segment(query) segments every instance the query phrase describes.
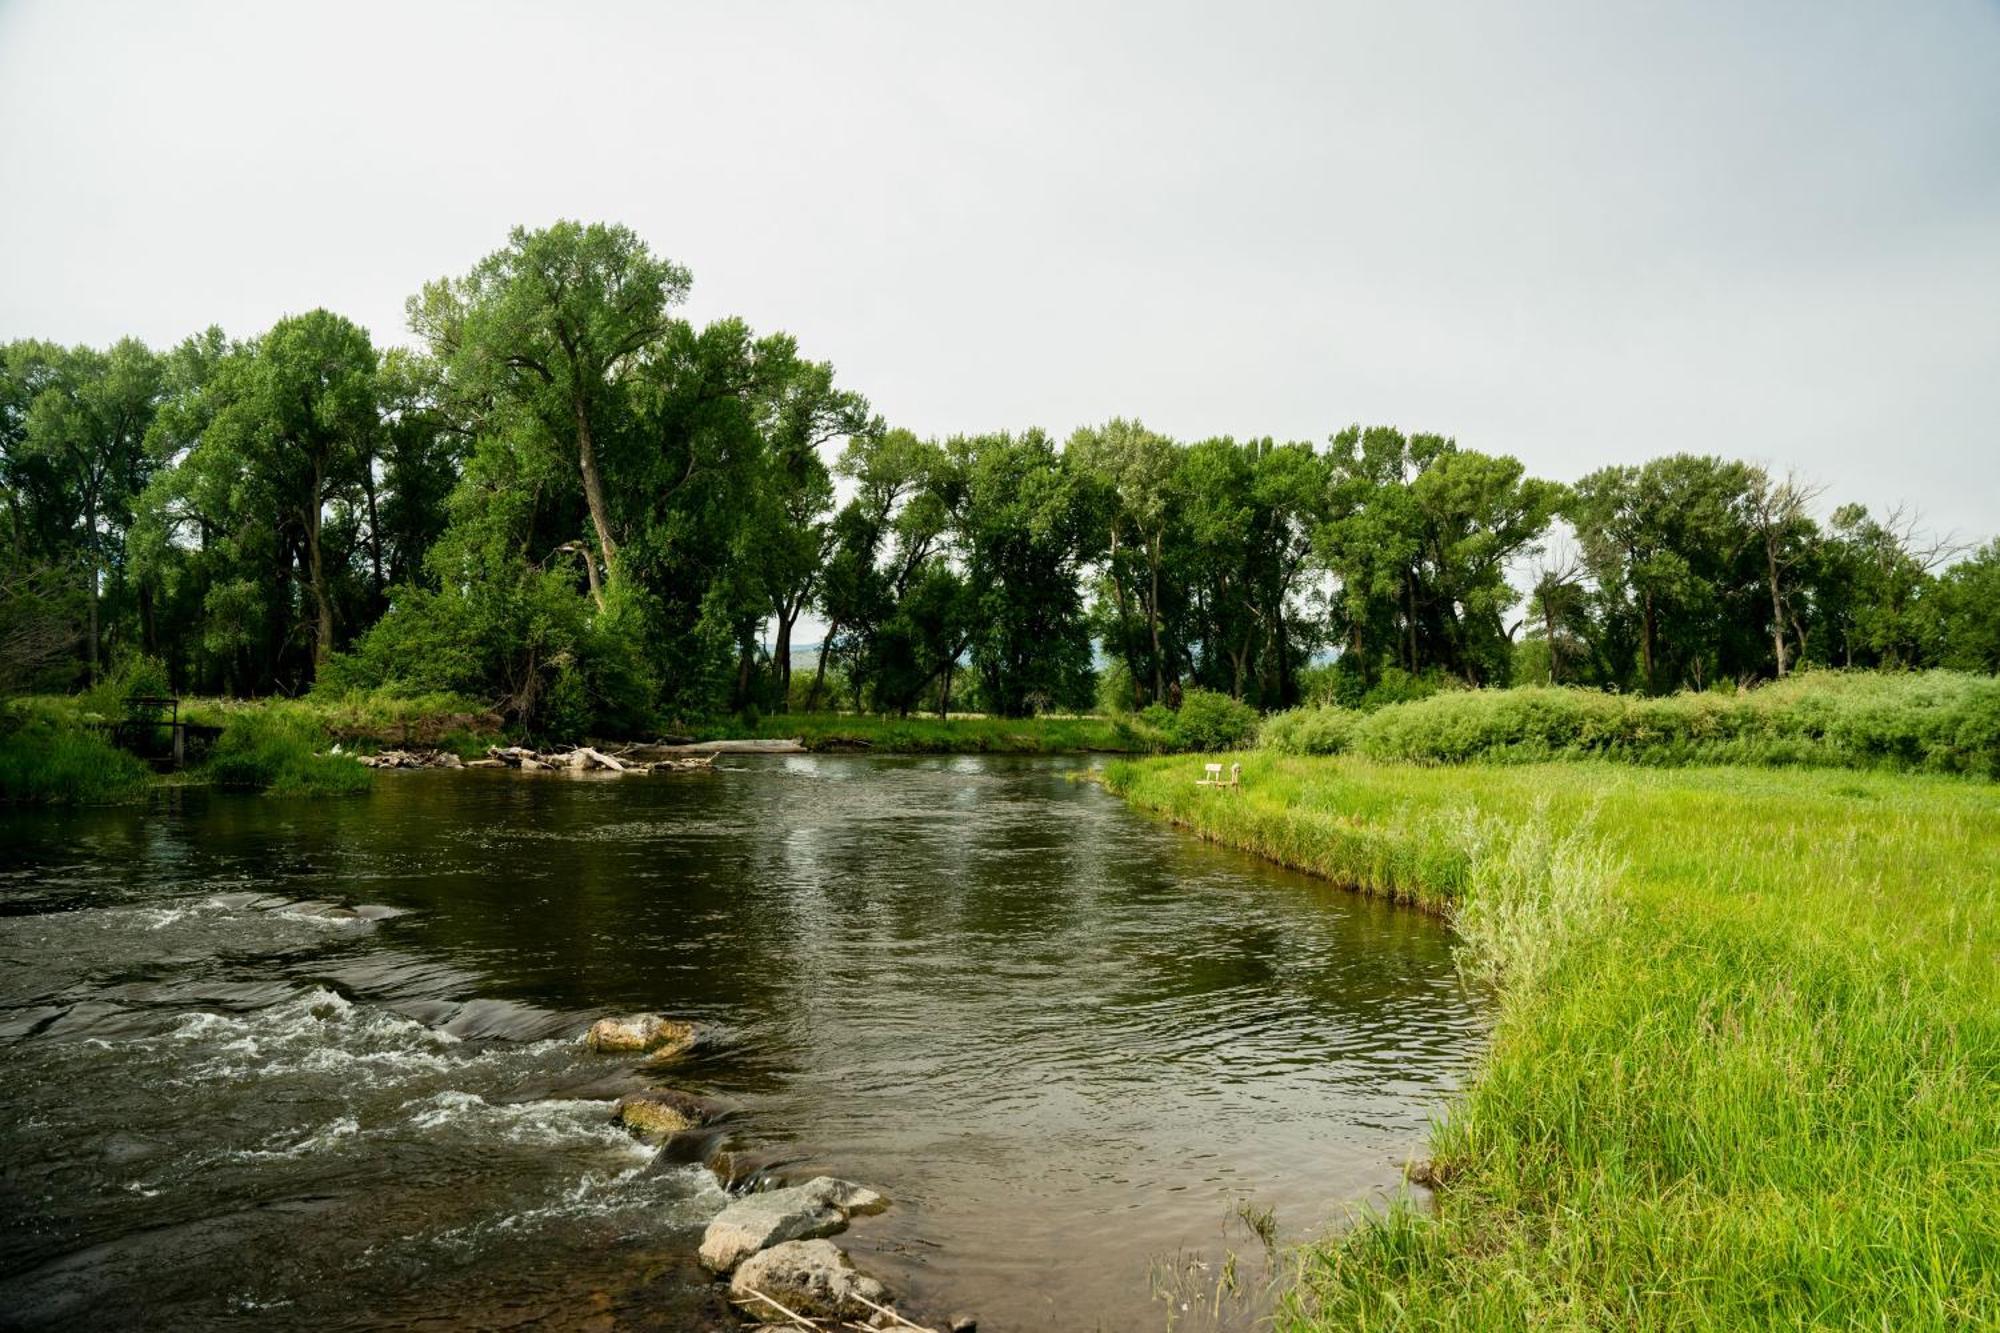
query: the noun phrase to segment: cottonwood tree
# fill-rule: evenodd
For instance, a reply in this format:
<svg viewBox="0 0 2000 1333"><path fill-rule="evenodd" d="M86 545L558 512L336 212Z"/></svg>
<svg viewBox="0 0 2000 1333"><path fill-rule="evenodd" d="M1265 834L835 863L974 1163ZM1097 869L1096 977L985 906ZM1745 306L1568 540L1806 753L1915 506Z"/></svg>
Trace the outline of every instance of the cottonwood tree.
<svg viewBox="0 0 2000 1333"><path fill-rule="evenodd" d="M542 230L514 229L506 247L492 254L462 278L432 282L407 304L411 325L445 366L449 385L468 405L488 401L513 407L571 447L605 579L617 578L619 546L599 454L604 418L617 409L613 401L671 328L670 309L685 299L692 282L687 270L658 257L627 227L562 221ZM594 596L601 608L605 599L594 565L589 566Z"/></svg>
<svg viewBox="0 0 2000 1333"><path fill-rule="evenodd" d="M1621 665L1627 681L1652 692L1758 675L1767 644L1765 615L1759 613L1766 587L1750 501L1758 472L1745 463L1715 457L1680 454L1650 461L1639 467L1613 467L1595 472L1578 481L1566 509L1602 600L1601 613L1613 636L1629 644L1637 663Z"/></svg>
<svg viewBox="0 0 2000 1333"><path fill-rule="evenodd" d="M1136 692L1143 681L1151 681L1150 698L1163 700L1174 673L1164 635L1163 584L1168 534L1175 524L1175 480L1181 453L1171 439L1150 430L1136 419L1115 418L1101 426L1078 429L1069 440L1065 454L1081 474L1107 489L1111 500L1105 524L1106 553L1105 572L1111 582L1116 605L1116 652L1127 662ZM1131 607L1135 602L1143 618L1143 646L1135 641Z"/></svg>
<svg viewBox="0 0 2000 1333"><path fill-rule="evenodd" d="M248 473L298 525L307 585L313 604L313 665L323 669L335 646L334 597L323 532L328 504L360 486L372 467L377 426L376 355L366 332L347 319L320 309L280 321L255 344L242 392L208 429L211 446L239 455Z"/></svg>
<svg viewBox="0 0 2000 1333"><path fill-rule="evenodd" d="M136 340L124 339L105 352L81 346L60 353L29 405L19 450L25 462L39 463L47 472L63 526L82 555L88 607L84 654L88 678L94 681L101 663L100 606L113 555L122 555L123 533L131 521L131 505L144 486L153 462L144 442L160 400L162 377L161 359Z"/></svg>
<svg viewBox="0 0 2000 1333"><path fill-rule="evenodd" d="M1798 652L1802 657L1807 649L1805 626L1795 607L1795 572L1809 559L1818 533L1808 509L1824 488L1802 482L1794 473L1777 479L1759 469L1750 476L1746 497L1748 517L1763 557L1764 573L1770 599L1770 628L1777 679L1783 679L1789 670L1787 632L1797 635Z"/></svg>
<svg viewBox="0 0 2000 1333"><path fill-rule="evenodd" d="M1021 435L997 434L953 439L946 448L965 477L965 495L958 528L968 578L977 599L971 653L985 707L1004 716L1026 716L1059 703L1087 698L1091 647L1079 586L1082 564L1096 557L1088 488L1078 468L1068 463L1045 433L1033 429Z"/></svg>

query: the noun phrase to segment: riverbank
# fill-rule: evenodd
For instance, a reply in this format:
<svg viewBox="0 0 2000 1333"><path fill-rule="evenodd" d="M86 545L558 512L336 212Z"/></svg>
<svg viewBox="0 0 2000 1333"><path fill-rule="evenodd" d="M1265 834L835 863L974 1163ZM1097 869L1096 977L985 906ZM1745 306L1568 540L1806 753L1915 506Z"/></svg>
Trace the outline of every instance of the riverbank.
<svg viewBox="0 0 2000 1333"><path fill-rule="evenodd" d="M190 699L181 701L181 720L220 731L214 752L180 773L160 775L110 744L104 727L123 715L118 701L81 696L38 696L0 702L0 804L103 804L142 798L160 786L202 783L279 794L336 794L367 789L373 775L354 756L411 749L472 761L519 740L492 710L450 694L404 697L360 691L287 700ZM733 718L689 728L667 740L792 740L809 752L895 754L1048 754L1133 753L1168 748L1168 738L1130 719L1076 716L1012 719L975 715L906 718L822 713L772 716L750 725ZM608 749L629 749L627 743L597 742Z"/></svg>
<svg viewBox="0 0 2000 1333"><path fill-rule="evenodd" d="M693 729L698 740L798 738L810 752L861 751L884 754L1007 754L1140 753L1156 748L1129 720L1092 716L1044 716L1021 719L962 714L943 719L932 716L893 717L864 714L775 714L748 725L733 718Z"/></svg>
<svg viewBox="0 0 2000 1333"><path fill-rule="evenodd" d="M1435 1214L1403 1205L1303 1254L1281 1328L1867 1326L1905 1329L1986 1326L2000 1321L2000 1122L2000 787L1969 781L1856 772L1695 768L1664 771L1601 763L1428 767L1246 754L1241 791L1195 788L1198 765L1186 758L1112 763L1105 783L1133 803L1208 837L1350 885L1447 911L1473 939L1472 964L1500 978L1501 1013L1481 1076L1433 1136L1431 1173L1442 1185Z"/></svg>

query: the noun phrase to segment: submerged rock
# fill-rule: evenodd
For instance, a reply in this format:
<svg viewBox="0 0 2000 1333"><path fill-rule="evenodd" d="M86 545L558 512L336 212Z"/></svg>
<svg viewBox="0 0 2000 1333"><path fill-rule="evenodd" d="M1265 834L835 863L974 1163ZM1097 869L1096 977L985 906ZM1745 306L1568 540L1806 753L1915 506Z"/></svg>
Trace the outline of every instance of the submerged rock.
<svg viewBox="0 0 2000 1333"><path fill-rule="evenodd" d="M878 1212L888 1206L888 1200L874 1190L823 1175L801 1185L748 1195L730 1204L708 1225L700 1249L700 1261L713 1272L726 1273L756 1253L787 1242L830 1235L844 1229L851 1216Z"/></svg>
<svg viewBox="0 0 2000 1333"><path fill-rule="evenodd" d="M593 1050L610 1053L652 1053L655 1059L663 1059L686 1050L694 1044L696 1036L694 1025L655 1014L639 1014L604 1018L594 1023L586 1035L586 1045Z"/></svg>
<svg viewBox="0 0 2000 1333"><path fill-rule="evenodd" d="M769 1297L792 1311L808 1317L867 1319L889 1303L888 1290L876 1279L857 1270L844 1252L825 1239L790 1240L751 1256L738 1267L730 1285L732 1293L755 1318L770 1310L751 1294Z"/></svg>
<svg viewBox="0 0 2000 1333"><path fill-rule="evenodd" d="M660 1088L644 1090L621 1097L613 1107L614 1117L628 1128L649 1137L663 1137L709 1123L716 1115L716 1107L703 1099L677 1090Z"/></svg>

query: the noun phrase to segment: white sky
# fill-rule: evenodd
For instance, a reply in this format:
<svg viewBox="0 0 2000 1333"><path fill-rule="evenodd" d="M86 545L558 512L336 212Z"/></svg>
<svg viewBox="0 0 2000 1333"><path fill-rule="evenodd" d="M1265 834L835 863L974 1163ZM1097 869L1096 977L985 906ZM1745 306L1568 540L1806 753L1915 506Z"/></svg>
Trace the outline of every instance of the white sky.
<svg viewBox="0 0 2000 1333"><path fill-rule="evenodd" d="M1989 2L1735 4L851 5L178 4L0 1L0 334L104 343L128 332L165 345L212 321L247 336L285 313L325 304L400 342L404 296L498 247L510 225L570 217L623 221L696 274L693 316L733 313L791 332L896 423L924 433L1075 425L1125 413L1184 439L1222 432L1319 439L1355 419L1442 431L1566 481L1597 465L1690 448L1802 468L1840 499L1915 503L1935 527L1985 539L2000 526L2000 7Z"/></svg>

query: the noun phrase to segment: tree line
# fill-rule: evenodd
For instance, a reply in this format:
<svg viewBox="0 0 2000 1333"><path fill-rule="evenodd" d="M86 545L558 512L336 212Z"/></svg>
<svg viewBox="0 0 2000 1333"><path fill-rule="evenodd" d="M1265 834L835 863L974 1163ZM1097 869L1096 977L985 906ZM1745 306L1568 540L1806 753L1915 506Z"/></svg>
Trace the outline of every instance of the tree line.
<svg viewBox="0 0 2000 1333"><path fill-rule="evenodd" d="M1922 538L1909 517L1846 504L1819 519L1815 488L1737 460L1682 454L1558 483L1439 435L1352 426L1322 444L1222 437L1184 445L1126 419L1077 430L1063 443L1039 430L926 439L893 427L788 336L678 316L692 279L623 227L566 223L524 230L465 274L427 284L407 305L417 347L381 349L350 319L315 309L242 341L211 328L162 353L129 338L106 350L19 340L0 349L0 688L64 688L93 682L114 658L146 654L185 692L267 695L324 686L450 691L491 700L522 727L549 732L641 730L667 719L836 705L902 713L966 706L1002 714L1175 703L1195 687L1279 709L1313 692L1349 702L1439 679L1479 685L1548 681L1654 693L1783 676L1805 665L2000 669L2000 542L1970 555ZM821 651L801 655L794 634L808 616L825 626Z"/></svg>

